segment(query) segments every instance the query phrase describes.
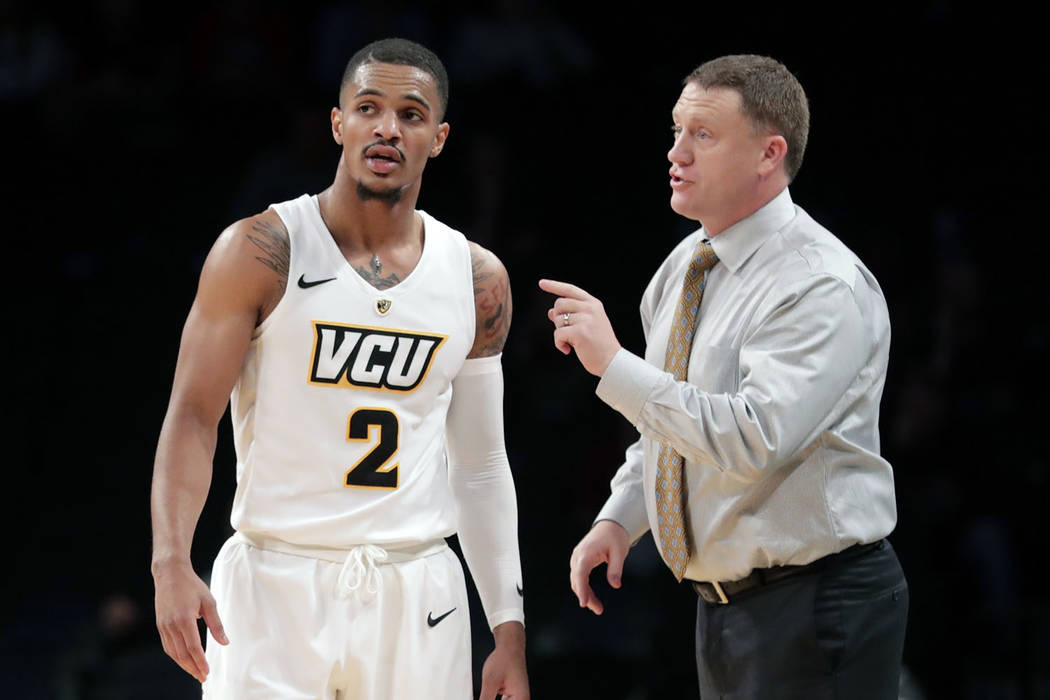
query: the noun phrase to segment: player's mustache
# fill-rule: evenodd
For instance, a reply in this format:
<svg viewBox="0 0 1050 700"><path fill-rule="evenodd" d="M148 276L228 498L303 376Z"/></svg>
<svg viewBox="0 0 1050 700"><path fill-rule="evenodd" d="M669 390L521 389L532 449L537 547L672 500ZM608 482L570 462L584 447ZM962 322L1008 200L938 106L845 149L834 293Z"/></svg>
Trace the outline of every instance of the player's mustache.
<svg viewBox="0 0 1050 700"><path fill-rule="evenodd" d="M365 157L369 157L369 151L375 147L384 147L392 149L398 153L398 160L402 161L406 160L404 154L394 143L380 137L377 141L370 144L365 147L362 152Z"/></svg>

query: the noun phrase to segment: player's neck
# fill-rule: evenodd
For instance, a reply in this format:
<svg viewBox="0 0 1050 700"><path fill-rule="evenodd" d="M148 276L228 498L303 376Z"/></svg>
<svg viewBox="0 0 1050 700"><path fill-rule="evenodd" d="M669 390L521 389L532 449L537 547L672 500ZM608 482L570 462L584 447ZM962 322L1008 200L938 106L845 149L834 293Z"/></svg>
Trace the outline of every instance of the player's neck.
<svg viewBox="0 0 1050 700"><path fill-rule="evenodd" d="M418 186L411 187L396 201L360 195L353 183L347 185L338 181L318 195L322 216L329 231L339 246L345 250L362 250L377 251L384 248L408 243L419 235L419 221L415 213L415 206L418 195Z"/></svg>

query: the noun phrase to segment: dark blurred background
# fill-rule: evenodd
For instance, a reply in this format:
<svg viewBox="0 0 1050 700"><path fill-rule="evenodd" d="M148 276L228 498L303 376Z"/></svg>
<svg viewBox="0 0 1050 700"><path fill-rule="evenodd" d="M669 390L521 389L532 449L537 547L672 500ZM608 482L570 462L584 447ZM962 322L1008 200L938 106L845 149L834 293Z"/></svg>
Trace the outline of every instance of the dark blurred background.
<svg viewBox="0 0 1050 700"><path fill-rule="evenodd" d="M695 595L668 575L647 536L631 553L622 591L598 585L608 610L600 619L578 608L568 586L568 554L596 515L634 429L592 394L597 381L553 349L538 277L568 278L602 298L624 345L643 349L637 306L643 287L673 244L694 227L668 208L669 114L684 75L702 61L725 53L763 53L782 59L799 77L811 99L812 129L806 162L791 189L794 199L853 248L877 275L888 298L894 333L882 418L883 450L895 467L900 522L892 537L911 584L911 608L901 698L1050 698L1050 599L1042 573L1048 464L1043 445L1048 331L1040 227L1029 214L1044 202L1040 97L1048 84L1036 20L993 5L969 12L949 0L801 10L790 5L611 4L516 0L493 3L278 0L203 2L0 0L0 199L12 282L6 302L8 361L5 546L0 609L0 698L67 700L194 697L194 683L163 655L153 625L148 496L153 452L167 401L180 333L204 256L218 233L232 221L330 183L338 156L327 123L344 63L366 41L394 34L422 41L444 58L451 76L450 140L426 171L420 206L497 253L510 271L515 297L514 324L505 354L507 441L518 486L533 697L643 699L696 696L693 636ZM228 420L223 423L212 491L197 531L194 562L204 574L228 531L234 460ZM476 658L483 659L491 638L475 623Z"/></svg>

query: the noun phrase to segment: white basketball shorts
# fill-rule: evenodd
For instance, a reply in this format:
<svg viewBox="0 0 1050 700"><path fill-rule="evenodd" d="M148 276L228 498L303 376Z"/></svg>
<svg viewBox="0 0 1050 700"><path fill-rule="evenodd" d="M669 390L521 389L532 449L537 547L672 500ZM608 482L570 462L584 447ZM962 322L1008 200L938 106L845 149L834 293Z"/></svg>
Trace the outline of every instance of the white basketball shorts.
<svg viewBox="0 0 1050 700"><path fill-rule="evenodd" d="M212 571L211 588L230 644L222 646L208 634L205 653L211 671L203 687L204 700L408 700L419 698L470 700L472 693L471 651L467 596L461 562L442 540L411 550L387 551L367 544L350 550L305 550L285 544L250 540L237 533L221 548Z"/></svg>

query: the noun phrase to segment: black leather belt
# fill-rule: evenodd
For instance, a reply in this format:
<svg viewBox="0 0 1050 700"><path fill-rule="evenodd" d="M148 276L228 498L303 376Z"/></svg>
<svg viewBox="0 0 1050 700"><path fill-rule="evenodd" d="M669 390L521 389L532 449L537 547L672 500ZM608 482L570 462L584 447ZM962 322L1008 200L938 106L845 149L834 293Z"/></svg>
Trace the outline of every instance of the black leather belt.
<svg viewBox="0 0 1050 700"><path fill-rule="evenodd" d="M802 574L821 570L833 563L844 558L850 558L884 546L884 539L870 544L857 544L839 552L826 556L804 565L792 565L778 566L754 570L744 578L728 582L690 582L699 597L710 604L727 604L735 597L745 592L783 579Z"/></svg>

